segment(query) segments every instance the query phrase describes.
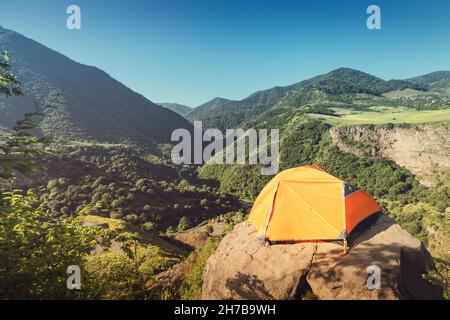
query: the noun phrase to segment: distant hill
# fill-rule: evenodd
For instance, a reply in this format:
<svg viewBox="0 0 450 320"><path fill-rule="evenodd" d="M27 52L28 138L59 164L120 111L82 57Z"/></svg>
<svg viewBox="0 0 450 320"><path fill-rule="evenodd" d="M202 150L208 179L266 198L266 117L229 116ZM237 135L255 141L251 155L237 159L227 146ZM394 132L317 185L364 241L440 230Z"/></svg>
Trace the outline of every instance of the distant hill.
<svg viewBox="0 0 450 320"><path fill-rule="evenodd" d="M425 86L431 89L446 89L450 94L450 71L439 71L408 79L407 81L416 84L420 85Z"/></svg>
<svg viewBox="0 0 450 320"><path fill-rule="evenodd" d="M222 115L224 110L230 105L237 101L234 101L218 97L217 97L199 106L194 109L188 114L186 116L187 119L192 121L195 120L202 120L207 128L210 124L214 125L220 121L220 115Z"/></svg>
<svg viewBox="0 0 450 320"><path fill-rule="evenodd" d="M202 120L204 124L204 127L216 127L221 129L230 128L236 126L243 121L253 116L266 110L273 105L287 93L286 89L281 87L275 87L275 88L254 93L248 97L240 101L229 100L222 98L215 98L210 101L203 104L194 109L187 117L190 121L197 120Z"/></svg>
<svg viewBox="0 0 450 320"><path fill-rule="evenodd" d="M184 118L174 112L153 103L141 95L133 91L98 68L78 63L59 53L48 48L43 45L20 34L0 27L0 50L7 50L12 57L12 65L14 70L24 87L25 97L0 98L0 126L10 127L28 111L32 109L35 100L45 103L51 102L58 107L48 113L41 124L42 130L49 136L68 139L91 139L101 141L118 142L129 140L148 146L169 142L172 131L177 128L190 128L191 126Z"/></svg>
<svg viewBox="0 0 450 320"><path fill-rule="evenodd" d="M406 80L411 83L429 86L432 86L437 84L443 81L449 80L450 78L450 71L436 71L438 72L434 72L420 76L414 77Z"/></svg>
<svg viewBox="0 0 450 320"><path fill-rule="evenodd" d="M192 108L185 105L174 103L157 103L163 107L175 112L183 116L184 116L191 112L192 110Z"/></svg>
<svg viewBox="0 0 450 320"><path fill-rule="evenodd" d="M401 92L406 89L424 93L434 89L426 79L422 80L385 80L360 71L348 68L340 68L323 75L314 77L289 86L281 87L276 87L266 90L259 91L240 101L233 101L221 98L216 98L196 108L186 116L190 120L202 120L207 126L216 127L223 129L245 124L253 125L258 124L263 117L281 113L294 109L303 108L307 112L330 114L334 112L329 108L342 107L351 109L355 108L359 109L377 105L398 105L407 107L432 109L447 106L448 100L442 102L433 95L433 103L424 104L420 101L402 100L389 98L383 95L390 92ZM439 79L443 83L446 78L446 72L437 74Z"/></svg>
<svg viewBox="0 0 450 320"><path fill-rule="evenodd" d="M407 81L401 80L391 80L387 81L369 74L349 68L339 68L324 75L318 76L302 82L293 86L294 88L303 87L309 87L317 89L329 94L335 95L349 93L362 93L375 95L379 95L391 91L400 90L408 88L420 90L425 90L426 88L417 84L413 84Z"/></svg>

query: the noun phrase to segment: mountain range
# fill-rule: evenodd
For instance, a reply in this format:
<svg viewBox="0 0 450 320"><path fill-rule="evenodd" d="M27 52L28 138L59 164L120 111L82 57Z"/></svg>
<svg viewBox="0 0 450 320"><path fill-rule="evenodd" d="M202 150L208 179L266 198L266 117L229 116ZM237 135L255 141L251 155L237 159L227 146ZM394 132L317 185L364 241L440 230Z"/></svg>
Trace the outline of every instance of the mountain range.
<svg viewBox="0 0 450 320"><path fill-rule="evenodd" d="M405 80L391 80L387 81L366 73L348 68L341 68L328 73L311 78L289 86L281 87L276 87L266 90L259 91L240 101L230 100L218 97L197 107L185 117L190 120L200 120L204 122L205 127L217 127L223 129L229 127L235 127L239 125L247 126L255 124L265 115L274 113L278 114L289 110L304 108L305 112L330 114L334 111L330 109L337 107L360 110L375 105L393 105L425 109L445 108L450 106L450 71L441 71ZM432 97L432 101L416 103L416 97L426 100ZM389 96L393 92L399 93L394 96Z"/></svg>
<svg viewBox="0 0 450 320"><path fill-rule="evenodd" d="M189 121L202 120L205 127L226 128L254 126L268 118L294 110L302 110L306 113L333 115L335 108L362 110L378 105L422 109L440 109L450 107L450 71L440 71L404 80L385 80L360 71L348 68L342 68L287 86L258 91L241 100L231 100L217 97L193 109L181 104L173 103L165 103L155 104L111 77L105 72L95 67L81 64L18 33L0 27L0 50L8 50L12 57L12 66L24 88L25 97L0 98L0 127L12 127L16 121L33 108L34 101L53 104L55 108L49 111L39 125L46 135L65 139L90 140L113 142L132 141L150 147L162 143L168 143L173 130L179 128L192 128Z"/></svg>
<svg viewBox="0 0 450 320"><path fill-rule="evenodd" d="M111 142L133 141L149 147L162 143L170 142L171 131L178 128L191 128L189 122L175 112L154 103L124 85L96 67L80 64L57 52L48 48L43 45L20 34L0 27L0 51L7 50L12 57L11 64L15 73L23 86L25 97L0 98L0 126L11 127L17 120L22 118L24 113L32 110L35 100L42 104L51 104L56 107L48 112L42 121L40 127L48 136L68 139L91 140Z"/></svg>
<svg viewBox="0 0 450 320"><path fill-rule="evenodd" d="M184 116L191 112L192 110L192 108L188 106L176 103L157 103L163 107L173 111L183 116Z"/></svg>

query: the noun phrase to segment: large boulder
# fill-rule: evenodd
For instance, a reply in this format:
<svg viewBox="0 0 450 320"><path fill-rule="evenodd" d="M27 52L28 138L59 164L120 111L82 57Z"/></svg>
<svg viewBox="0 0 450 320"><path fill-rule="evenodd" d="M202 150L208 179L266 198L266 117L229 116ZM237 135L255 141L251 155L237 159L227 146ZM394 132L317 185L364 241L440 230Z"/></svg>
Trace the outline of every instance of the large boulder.
<svg viewBox="0 0 450 320"><path fill-rule="evenodd" d="M204 271L202 299L298 299L306 288L310 288L319 299L438 299L442 297L440 290L423 279L422 275L433 266L433 260L421 242L383 214L375 223L356 238L349 253L344 256L342 244L328 242L264 245L257 238L255 228L247 222L237 225L231 233L224 237L214 255L209 258ZM381 288L369 288L367 284L368 268L381 268Z"/></svg>

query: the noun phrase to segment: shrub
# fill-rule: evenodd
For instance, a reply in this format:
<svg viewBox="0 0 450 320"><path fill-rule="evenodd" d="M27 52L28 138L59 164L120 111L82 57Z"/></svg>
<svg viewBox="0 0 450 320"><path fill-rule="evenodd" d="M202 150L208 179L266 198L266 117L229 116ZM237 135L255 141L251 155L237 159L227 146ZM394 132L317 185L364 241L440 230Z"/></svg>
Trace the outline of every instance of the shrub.
<svg viewBox="0 0 450 320"><path fill-rule="evenodd" d="M193 253L188 257L185 263L189 264L190 266L184 276L180 286L180 299L185 300L197 300L201 299L202 287L202 278L207 259L213 254L217 247L219 242L217 239L209 239L204 246Z"/></svg>
<svg viewBox="0 0 450 320"><path fill-rule="evenodd" d="M204 208L208 206L208 200L206 199L202 199L200 202L200 206Z"/></svg>
<svg viewBox="0 0 450 320"><path fill-rule="evenodd" d="M142 299L144 296L144 280L139 274L137 266L129 257L121 253L105 252L97 255L88 256L84 265L85 277L85 290L82 290L86 296L83 298L94 299L108 299L112 300L123 299Z"/></svg>
<svg viewBox="0 0 450 320"><path fill-rule="evenodd" d="M152 222L147 222L142 225L145 230L148 231L154 231L156 227L154 223Z"/></svg>
<svg viewBox="0 0 450 320"><path fill-rule="evenodd" d="M181 232L189 228L190 226L190 221L188 217L184 216L180 219L178 226L177 227L178 232Z"/></svg>
<svg viewBox="0 0 450 320"><path fill-rule="evenodd" d="M135 214L130 214L126 216L125 215L125 219L126 221L134 224L135 223L138 221L138 216Z"/></svg>

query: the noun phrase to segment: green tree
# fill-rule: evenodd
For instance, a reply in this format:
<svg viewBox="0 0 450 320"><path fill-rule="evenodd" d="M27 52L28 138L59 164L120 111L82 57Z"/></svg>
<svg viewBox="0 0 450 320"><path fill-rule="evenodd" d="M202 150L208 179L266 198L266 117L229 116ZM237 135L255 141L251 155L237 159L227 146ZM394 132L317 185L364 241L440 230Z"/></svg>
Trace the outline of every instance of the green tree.
<svg viewBox="0 0 450 320"><path fill-rule="evenodd" d="M51 108L50 104L42 107L37 103L35 103L35 110L25 114L23 119L19 120L13 128L2 137L0 135L0 181L13 179L15 170L25 173L29 173L37 169L37 165L30 158L30 156L42 154L41 148L33 147L38 144L45 144L49 141L44 137L34 137L30 131L36 128L37 124L37 118L43 116L46 109ZM0 54L0 96L4 95L8 97L13 95L18 96L23 95L20 83L12 72L10 64L10 55L5 51Z"/></svg>
<svg viewBox="0 0 450 320"><path fill-rule="evenodd" d="M178 225L177 228L178 231L181 232L189 228L191 225L189 218L185 216L183 216L180 220Z"/></svg>
<svg viewBox="0 0 450 320"><path fill-rule="evenodd" d="M200 202L200 206L204 208L205 208L207 207L209 202L208 201L207 199L201 199Z"/></svg>
<svg viewBox="0 0 450 320"><path fill-rule="evenodd" d="M145 230L150 232L155 230L156 228L155 224L152 222L146 222L142 225Z"/></svg>
<svg viewBox="0 0 450 320"><path fill-rule="evenodd" d="M11 69L10 62L10 56L7 51L3 51L0 55L0 95L10 96L14 95L17 96L22 95L22 90L21 85L17 78L13 73Z"/></svg>

